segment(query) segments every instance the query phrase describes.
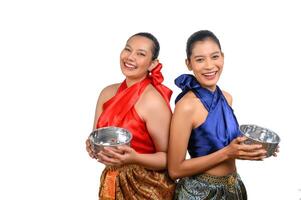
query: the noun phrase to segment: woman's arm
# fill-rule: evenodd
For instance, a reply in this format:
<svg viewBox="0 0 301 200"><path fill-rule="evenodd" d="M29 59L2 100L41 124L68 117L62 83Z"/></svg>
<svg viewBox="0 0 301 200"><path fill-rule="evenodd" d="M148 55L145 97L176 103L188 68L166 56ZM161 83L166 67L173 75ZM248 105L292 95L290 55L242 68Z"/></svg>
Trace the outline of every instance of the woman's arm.
<svg viewBox="0 0 301 200"><path fill-rule="evenodd" d="M93 130L97 129L96 128L98 119L101 114L103 110L103 104L110 99L115 95L117 91L119 86L120 86L120 83L116 83L118 84L113 84L106 87L102 90L98 98L97 104L96 106L94 119Z"/></svg>
<svg viewBox="0 0 301 200"><path fill-rule="evenodd" d="M171 111L162 96L157 92L153 86L149 86L151 87L146 88L145 92L142 97L140 102L138 102L136 107L138 113L140 113L141 118L145 121L147 129L151 137L156 149L156 153L152 154L140 154L137 158L137 163L144 166L144 167L157 170L161 170L166 168L167 162L167 154L169 134L170 122L172 114Z"/></svg>
<svg viewBox="0 0 301 200"><path fill-rule="evenodd" d="M185 158L189 139L192 129L200 124L196 125L196 119L200 120L204 122L207 116L205 108L202 109L199 102L192 98L187 98L179 101L176 105L173 117L171 123L170 136L168 154L168 168L171 178L175 179L183 177L188 176L199 174L206 171L227 160L237 158L244 159L257 160L262 159L265 152L261 149L261 145L245 145L241 144L246 138L240 137L232 141L230 145L220 150L208 155L190 159L186 160Z"/></svg>
<svg viewBox="0 0 301 200"><path fill-rule="evenodd" d="M120 84L114 84L106 87L102 90L98 98L98 99L95 112L93 127L93 130L97 129L96 128L98 119L103 110L102 108L104 103L115 95ZM91 158L96 158L96 156L94 152L93 151L92 146L88 138L86 141L86 149L88 153Z"/></svg>

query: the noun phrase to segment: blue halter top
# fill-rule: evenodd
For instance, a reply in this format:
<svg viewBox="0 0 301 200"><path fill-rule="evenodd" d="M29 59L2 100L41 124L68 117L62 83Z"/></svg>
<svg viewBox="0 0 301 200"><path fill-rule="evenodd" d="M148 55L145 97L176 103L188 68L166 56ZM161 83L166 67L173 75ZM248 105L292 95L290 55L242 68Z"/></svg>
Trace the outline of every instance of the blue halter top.
<svg viewBox="0 0 301 200"><path fill-rule="evenodd" d="M193 75L188 74L184 74L175 79L175 84L183 91L176 97L176 104L187 92L191 91L199 98L201 102L208 111L208 115L204 123L197 127L192 130L189 140L188 147L188 152L192 158L207 155L216 151L226 146L234 139L241 134L239 130L239 126L236 118L234 114L232 109L227 102L227 101L219 87L217 86L215 91L213 92L201 86Z"/></svg>

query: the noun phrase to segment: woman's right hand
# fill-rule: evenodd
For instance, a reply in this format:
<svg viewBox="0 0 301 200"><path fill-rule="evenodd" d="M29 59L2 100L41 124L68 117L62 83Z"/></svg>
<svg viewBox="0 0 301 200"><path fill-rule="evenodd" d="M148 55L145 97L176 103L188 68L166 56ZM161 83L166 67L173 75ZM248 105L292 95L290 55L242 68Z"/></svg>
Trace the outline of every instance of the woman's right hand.
<svg viewBox="0 0 301 200"><path fill-rule="evenodd" d="M94 151L93 150L92 144L91 143L89 139L87 139L86 142L86 149L88 153L91 158L96 159L96 155Z"/></svg>
<svg viewBox="0 0 301 200"><path fill-rule="evenodd" d="M122 145L115 148L113 147L106 147L97 154L96 157L99 162L108 166L120 166L126 164L135 164L135 163L137 156L137 152L132 148L126 145Z"/></svg>
<svg viewBox="0 0 301 200"><path fill-rule="evenodd" d="M230 159L234 159L251 160L262 160L267 157L266 156L267 151L259 144L244 144L243 142L248 139L244 136L240 136L235 139L226 147L227 149L227 154Z"/></svg>

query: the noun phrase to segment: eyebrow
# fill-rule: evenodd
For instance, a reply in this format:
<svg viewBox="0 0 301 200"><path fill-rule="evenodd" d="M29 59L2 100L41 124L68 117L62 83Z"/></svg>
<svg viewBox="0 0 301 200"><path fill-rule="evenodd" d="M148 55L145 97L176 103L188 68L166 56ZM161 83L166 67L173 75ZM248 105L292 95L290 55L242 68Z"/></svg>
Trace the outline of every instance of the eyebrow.
<svg viewBox="0 0 301 200"><path fill-rule="evenodd" d="M138 51L142 52L147 53L147 51L143 49L138 49Z"/></svg>
<svg viewBox="0 0 301 200"><path fill-rule="evenodd" d="M206 57L204 55L197 55L192 58ZM217 51L212 53L209 55L217 54L215 53L220 53L220 51Z"/></svg>
<svg viewBox="0 0 301 200"><path fill-rule="evenodd" d="M136 51L141 51L147 53L147 50L143 49L139 49ZM128 47L132 49L132 47L128 44L126 44L126 47Z"/></svg>

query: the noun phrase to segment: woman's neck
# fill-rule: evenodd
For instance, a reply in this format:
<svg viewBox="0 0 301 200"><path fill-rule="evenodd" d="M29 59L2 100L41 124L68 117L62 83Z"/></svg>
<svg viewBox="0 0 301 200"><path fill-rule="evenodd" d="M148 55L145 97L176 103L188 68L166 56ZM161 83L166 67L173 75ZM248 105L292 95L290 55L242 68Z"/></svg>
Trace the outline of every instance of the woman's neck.
<svg viewBox="0 0 301 200"><path fill-rule="evenodd" d="M145 76L138 78L132 79L134 78L128 78L127 76L126 81L127 87L130 87L136 83L137 83L143 80L148 76L146 74Z"/></svg>
<svg viewBox="0 0 301 200"><path fill-rule="evenodd" d="M207 86L202 84L200 84L202 87L208 90L213 93L215 92L217 85L216 84L211 86Z"/></svg>

